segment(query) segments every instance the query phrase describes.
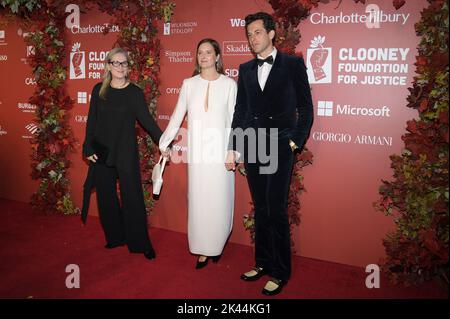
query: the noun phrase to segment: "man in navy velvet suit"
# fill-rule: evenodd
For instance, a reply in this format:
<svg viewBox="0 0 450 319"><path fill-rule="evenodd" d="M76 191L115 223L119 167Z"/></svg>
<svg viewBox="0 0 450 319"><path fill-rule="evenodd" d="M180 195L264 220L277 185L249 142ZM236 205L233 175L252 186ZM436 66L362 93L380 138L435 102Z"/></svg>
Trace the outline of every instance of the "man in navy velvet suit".
<svg viewBox="0 0 450 319"><path fill-rule="evenodd" d="M241 275L241 280L254 281L267 274L269 278L261 292L266 295L274 295L279 293L290 278L291 272L290 228L287 212L288 194L293 165L294 153L301 150L309 134L313 117L313 109L311 95L305 65L302 58L287 55L279 51L273 46L275 35L275 24L273 19L268 13L261 12L249 15L245 18L248 41L256 58L241 65L239 69L238 90L229 148L225 165L227 169L235 169L236 160L244 162L249 186L255 210L255 268ZM263 170L270 166L276 169ZM265 160L268 151L269 161ZM249 133L253 130L254 134Z"/></svg>

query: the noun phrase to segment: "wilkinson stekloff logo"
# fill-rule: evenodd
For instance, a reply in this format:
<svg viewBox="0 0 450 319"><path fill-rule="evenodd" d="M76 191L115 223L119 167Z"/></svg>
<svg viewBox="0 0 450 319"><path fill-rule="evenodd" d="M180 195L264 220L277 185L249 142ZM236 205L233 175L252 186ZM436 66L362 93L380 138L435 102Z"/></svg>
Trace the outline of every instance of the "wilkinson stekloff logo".
<svg viewBox="0 0 450 319"><path fill-rule="evenodd" d="M171 35L178 34L182 35L185 34L192 33L194 30L198 25L199 24L195 21L192 21L188 22L172 22L164 23L163 28L163 35Z"/></svg>
<svg viewBox="0 0 450 319"><path fill-rule="evenodd" d="M309 82L312 84L332 83L332 48L327 48L323 46L325 40L325 36L319 35L312 40L311 41L311 46L307 50L307 70Z"/></svg>
<svg viewBox="0 0 450 319"><path fill-rule="evenodd" d="M70 53L70 79L85 79L86 77L85 55L85 51L80 51L81 44L79 43L74 43L74 44Z"/></svg>

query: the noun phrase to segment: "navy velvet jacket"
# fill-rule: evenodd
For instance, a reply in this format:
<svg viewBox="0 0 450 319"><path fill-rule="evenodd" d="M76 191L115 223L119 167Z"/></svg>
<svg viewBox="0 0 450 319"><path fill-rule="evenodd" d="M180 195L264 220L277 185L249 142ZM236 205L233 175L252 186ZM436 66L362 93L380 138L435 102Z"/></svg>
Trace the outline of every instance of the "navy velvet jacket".
<svg viewBox="0 0 450 319"><path fill-rule="evenodd" d="M287 55L278 51L263 92L258 82L258 67L256 59L252 60L240 65L239 70L238 89L234 117L233 115L232 129L240 128L244 130L248 128L278 128L279 139L291 139L299 148L303 146L309 134L313 118L313 107L310 88L306 71L306 67L302 58ZM237 150L231 138L230 140L229 149Z"/></svg>

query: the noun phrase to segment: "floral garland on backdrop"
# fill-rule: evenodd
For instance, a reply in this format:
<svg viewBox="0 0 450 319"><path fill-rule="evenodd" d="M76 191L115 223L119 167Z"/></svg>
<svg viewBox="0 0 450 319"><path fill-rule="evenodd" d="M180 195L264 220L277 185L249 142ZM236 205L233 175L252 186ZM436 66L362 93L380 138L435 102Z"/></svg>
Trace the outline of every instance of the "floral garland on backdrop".
<svg viewBox="0 0 450 319"><path fill-rule="evenodd" d="M437 279L448 288L449 280L449 189L448 180L449 132L448 128L449 90L449 65L448 44L449 20L448 1L438 0L429 0L429 6L422 12L421 19L415 26L417 35L422 38L418 48L419 54L416 58L416 74L408 99L408 107L418 110L419 118L407 122L407 133L402 136L405 148L401 155L391 155L394 181L384 181L380 189L381 199L374 205L387 215L394 216L396 230L388 235L383 242L388 256L383 264L392 282L402 282L408 285L417 285L427 280Z"/></svg>
<svg viewBox="0 0 450 319"><path fill-rule="evenodd" d="M78 212L70 196L70 183L67 175L67 171L71 164L68 158L69 153L73 151L75 141L72 130L69 124L69 111L73 106L73 102L67 94L65 87L67 68L62 65L65 54L65 44L63 15L59 14L47 2L37 1L1 1L1 7L9 7L11 13L21 18L21 24L29 32L25 39L26 43L34 47L34 55L29 56L28 61L33 70L36 82L36 88L33 95L30 99L30 103L37 105L35 120L38 129L35 136L31 139L32 179L39 180L38 190L32 195L31 204L34 209L51 213L72 214Z"/></svg>
<svg viewBox="0 0 450 319"><path fill-rule="evenodd" d="M70 183L66 173L70 166L69 153L74 151L75 139L69 123L69 111L73 106L73 100L68 96L65 85L67 67L62 64L66 53L64 31L65 7L72 1L2 0L0 4L2 8L9 8L10 13L21 18L21 23L30 33L24 40L35 48L35 54L28 58L36 79L37 87L29 102L38 106L35 121L38 127L37 135L31 141L32 157L32 178L40 181L38 189L32 196L31 204L35 209L51 213L75 214L80 210L74 205L70 195ZM156 38L157 30L157 21L163 19L167 21L172 14L173 4L166 1L157 0L123 1L86 1L76 2L86 10L96 5L102 11L111 15L121 31L116 43L129 51L132 61L132 71L130 77L143 88L151 114L156 115L156 100L159 95L158 86L160 44ZM147 209L149 213L153 206L149 181L154 163L154 148L150 138L138 127L139 141L143 185Z"/></svg>

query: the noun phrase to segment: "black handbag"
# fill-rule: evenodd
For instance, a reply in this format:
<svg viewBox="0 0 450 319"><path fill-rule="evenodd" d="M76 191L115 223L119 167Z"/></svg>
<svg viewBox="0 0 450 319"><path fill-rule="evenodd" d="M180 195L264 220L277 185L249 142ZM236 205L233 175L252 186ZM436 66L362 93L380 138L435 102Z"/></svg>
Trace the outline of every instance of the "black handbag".
<svg viewBox="0 0 450 319"><path fill-rule="evenodd" d="M96 140L94 139L91 144L95 154L96 154L98 159L97 160L96 162L101 164L105 164L108 156L108 151L109 153L108 147L100 143Z"/></svg>

